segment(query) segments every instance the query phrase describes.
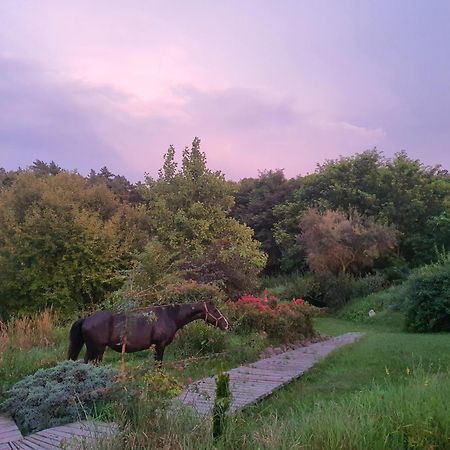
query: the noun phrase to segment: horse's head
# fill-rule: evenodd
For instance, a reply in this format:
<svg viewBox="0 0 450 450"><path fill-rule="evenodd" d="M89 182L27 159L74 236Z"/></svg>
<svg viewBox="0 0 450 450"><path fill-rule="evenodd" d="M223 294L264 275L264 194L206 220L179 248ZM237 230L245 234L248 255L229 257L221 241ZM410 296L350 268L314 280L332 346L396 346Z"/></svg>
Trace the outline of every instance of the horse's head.
<svg viewBox="0 0 450 450"><path fill-rule="evenodd" d="M210 301L208 302L204 302L205 315L204 320L208 323L213 325L223 330L229 330L229 323L225 316L221 313L219 309Z"/></svg>

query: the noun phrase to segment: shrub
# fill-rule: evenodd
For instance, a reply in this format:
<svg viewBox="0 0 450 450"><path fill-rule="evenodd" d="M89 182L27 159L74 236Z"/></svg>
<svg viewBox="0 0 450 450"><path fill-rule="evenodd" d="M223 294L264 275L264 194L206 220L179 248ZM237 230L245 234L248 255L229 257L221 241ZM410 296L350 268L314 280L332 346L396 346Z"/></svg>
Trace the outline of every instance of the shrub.
<svg viewBox="0 0 450 450"><path fill-rule="evenodd" d="M345 274L341 274L337 276L331 276L323 274L315 277L317 281L320 290L316 296L321 299L322 303L329 308L336 309L343 307L348 302L352 295L352 277Z"/></svg>
<svg viewBox="0 0 450 450"><path fill-rule="evenodd" d="M406 326L410 331L427 332L450 331L450 259L447 259L441 263L428 265L416 271L409 280L409 301L406 319Z"/></svg>
<svg viewBox="0 0 450 450"><path fill-rule="evenodd" d="M76 421L90 413L95 403L110 399L116 373L113 369L105 366L100 367L75 361L65 361L49 369L42 369L18 382L8 392L8 399L1 405L1 410L12 415L21 429L26 432L32 432L59 425Z"/></svg>
<svg viewBox="0 0 450 450"><path fill-rule="evenodd" d="M352 281L351 292L351 297L353 298L364 297L382 290L386 287L386 281L384 277L380 274L376 274L372 275L367 275L364 277L357 278Z"/></svg>
<svg viewBox="0 0 450 450"><path fill-rule="evenodd" d="M191 279L201 283L208 283L213 284L221 288L229 298L235 299L244 293L259 288L258 275L262 268L257 265L249 264L248 257L245 257L237 252L235 247L231 242L223 241L212 243L207 247L202 255L189 259L181 266L185 272L186 279Z"/></svg>
<svg viewBox="0 0 450 450"><path fill-rule="evenodd" d="M177 283L168 285L163 290L159 292L158 296L161 303L188 303L212 301L219 302L224 298L223 293L217 286L210 284L199 283L195 281L189 280L187 281L181 281Z"/></svg>
<svg viewBox="0 0 450 450"><path fill-rule="evenodd" d="M269 297L268 302L253 296L244 296L235 303L227 305L227 315L236 323L235 327L241 332L262 331L272 338L281 339L285 341L293 340L313 336L314 332L312 321L313 311L311 307L306 303L298 304L294 302L281 302Z"/></svg>
<svg viewBox="0 0 450 450"><path fill-rule="evenodd" d="M213 411L213 437L215 440L219 439L222 435L224 433L227 421L227 412L231 403L231 393L229 383L229 373L220 373L216 378L216 396Z"/></svg>
<svg viewBox="0 0 450 450"><path fill-rule="evenodd" d="M298 275L288 278L279 278L284 285L278 285L271 291L288 301L296 298L302 298L313 305L321 307L328 307L336 309L344 305L352 297L352 276L343 274L337 276L330 274L309 274L305 275Z"/></svg>
<svg viewBox="0 0 450 450"><path fill-rule="evenodd" d="M353 299L340 311L340 317L357 322L363 322L373 320L368 317L369 310L373 309L377 314L386 310L402 310L407 302L407 295L408 287L406 283L400 285L391 287L382 291L371 294L366 296Z"/></svg>
<svg viewBox="0 0 450 450"><path fill-rule="evenodd" d="M297 275L285 280L283 289L277 288L279 289L271 289L271 291L277 294L280 298L291 299L299 297L304 299L313 304L323 306L320 298L317 298L320 291L319 284L313 275Z"/></svg>
<svg viewBox="0 0 450 450"><path fill-rule="evenodd" d="M160 368L146 373L140 381L141 389L141 399L148 401L153 401L157 400L161 407L168 400L179 395L182 391L183 385L172 376Z"/></svg>
<svg viewBox="0 0 450 450"><path fill-rule="evenodd" d="M181 356L187 357L197 355L203 355L213 353L219 353L224 351L227 346L227 334L217 328L211 326L202 321L195 321L183 328L179 333L174 343L174 351Z"/></svg>

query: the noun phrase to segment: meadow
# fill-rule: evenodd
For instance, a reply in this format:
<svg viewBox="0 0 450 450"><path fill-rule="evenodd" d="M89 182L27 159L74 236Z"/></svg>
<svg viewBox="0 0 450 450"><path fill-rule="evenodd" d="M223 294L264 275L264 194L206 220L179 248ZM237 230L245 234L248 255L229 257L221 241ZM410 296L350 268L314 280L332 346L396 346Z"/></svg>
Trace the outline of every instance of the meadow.
<svg viewBox="0 0 450 450"><path fill-rule="evenodd" d="M332 336L351 331L361 331L366 335L356 344L338 350L315 366L302 378L277 392L269 398L230 418L224 434L219 441L214 441L211 435L209 421L198 422L189 412L157 415L149 409L152 404L133 405L133 411L107 408L99 409L95 417L107 420L114 419L121 424L124 434L121 440L100 444L101 448L123 448L124 439L128 448L239 449L287 449L294 448L317 449L450 449L450 405L444 399L450 396L450 335L445 333L425 334L404 332L404 315L399 312L384 312L365 324L329 316L314 318L314 325L321 334ZM182 384L256 359L264 346L270 344L254 334L244 336L232 333L225 336L210 358L207 354L192 358L192 348L186 348L186 340L181 339L169 347L165 365L167 372ZM50 338L31 343L24 340L21 351L14 351L12 347L4 353L0 371L1 387L5 389L19 379L41 367L50 367L65 357L68 327L55 326L49 333ZM127 356L126 364L129 369L154 365L149 351ZM109 350L105 363L120 367L120 355Z"/></svg>

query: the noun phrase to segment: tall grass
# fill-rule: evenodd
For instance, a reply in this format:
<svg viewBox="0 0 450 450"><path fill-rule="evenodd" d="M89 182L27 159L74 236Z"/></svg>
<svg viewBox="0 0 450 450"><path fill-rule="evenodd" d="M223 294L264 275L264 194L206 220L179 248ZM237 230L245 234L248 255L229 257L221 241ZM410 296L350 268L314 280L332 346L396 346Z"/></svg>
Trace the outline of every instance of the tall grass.
<svg viewBox="0 0 450 450"><path fill-rule="evenodd" d="M420 374L412 376L409 382L402 384L387 381L385 385L376 385L335 401L317 401L312 410L305 414L294 412L287 418L281 418L273 411L265 417L265 426L243 433L236 430L228 435L224 448L286 449L295 448L312 450L333 449L359 450L450 449L450 404L444 400L450 396L450 380L448 372L434 375Z"/></svg>
<svg viewBox="0 0 450 450"><path fill-rule="evenodd" d="M0 323L0 401L10 387L22 378L33 373L40 368L49 367L64 359L67 345L67 329L57 326L56 315L49 310L31 315L13 318L7 323Z"/></svg>
<svg viewBox="0 0 450 450"><path fill-rule="evenodd" d="M15 350L21 351L28 350L35 347L48 347L54 345L56 336L55 337L56 318L55 314L50 310L46 310L33 315L14 318L6 324L0 324L0 350L3 346L5 352L8 345Z"/></svg>
<svg viewBox="0 0 450 450"><path fill-rule="evenodd" d="M7 326L1 322L0 323L0 364L1 364L5 353L9 345L9 336Z"/></svg>

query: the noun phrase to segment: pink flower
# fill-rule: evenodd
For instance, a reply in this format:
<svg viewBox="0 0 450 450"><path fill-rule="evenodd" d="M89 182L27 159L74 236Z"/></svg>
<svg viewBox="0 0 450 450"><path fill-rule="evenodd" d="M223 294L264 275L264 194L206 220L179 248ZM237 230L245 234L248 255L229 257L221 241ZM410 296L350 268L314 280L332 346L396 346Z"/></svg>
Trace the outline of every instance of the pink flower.
<svg viewBox="0 0 450 450"><path fill-rule="evenodd" d="M187 380L188 383L192 383L193 381L192 377L188 377Z"/></svg>
<svg viewBox="0 0 450 450"><path fill-rule="evenodd" d="M299 299L295 299L294 302L296 304L303 304L305 302L304 299L298 298Z"/></svg>

